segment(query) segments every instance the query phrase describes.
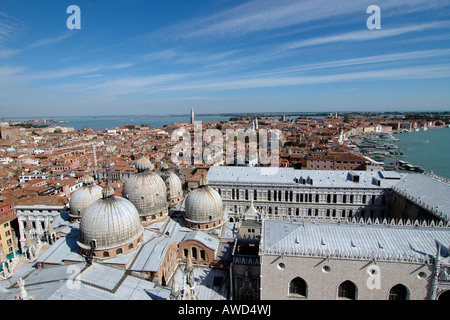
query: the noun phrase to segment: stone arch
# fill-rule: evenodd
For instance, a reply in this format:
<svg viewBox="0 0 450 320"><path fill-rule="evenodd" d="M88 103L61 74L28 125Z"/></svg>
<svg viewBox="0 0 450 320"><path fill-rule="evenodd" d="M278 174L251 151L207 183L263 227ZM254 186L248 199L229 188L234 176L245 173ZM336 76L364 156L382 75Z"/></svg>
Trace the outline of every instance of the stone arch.
<svg viewBox="0 0 450 320"><path fill-rule="evenodd" d="M356 300L357 298L357 286L351 281L350 280L346 280L339 285L337 295L337 299L348 300Z"/></svg>
<svg viewBox="0 0 450 320"><path fill-rule="evenodd" d="M446 290L439 294L439 295L437 299L440 300L450 300L450 290Z"/></svg>
<svg viewBox="0 0 450 320"><path fill-rule="evenodd" d="M289 284L289 295L302 297L307 298L307 293L308 287L306 281L300 277L295 277L297 278L292 279Z"/></svg>
<svg viewBox="0 0 450 320"><path fill-rule="evenodd" d="M390 289L389 293L388 300L409 300L409 291L407 287L402 284L397 284Z"/></svg>

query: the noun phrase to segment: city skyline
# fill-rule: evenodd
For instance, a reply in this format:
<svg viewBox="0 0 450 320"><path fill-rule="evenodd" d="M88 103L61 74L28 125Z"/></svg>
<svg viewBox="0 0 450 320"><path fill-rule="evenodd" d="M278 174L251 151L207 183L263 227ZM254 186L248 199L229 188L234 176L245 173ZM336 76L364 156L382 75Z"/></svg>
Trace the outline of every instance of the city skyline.
<svg viewBox="0 0 450 320"><path fill-rule="evenodd" d="M399 0L395 1L265 1L211 1L207 3L196 1L142 1L80 3L40 1L23 1L19 3L7 0L0 5L0 103L3 117L36 116L150 114L187 114L192 107L198 113L274 112L280 110L287 112L370 111L448 111L448 88L450 84L450 23L449 17L450 1ZM81 9L81 30L68 30L66 21L72 16L65 11L72 3ZM368 30L366 23L371 14L365 12L371 4L381 8L381 30Z"/></svg>

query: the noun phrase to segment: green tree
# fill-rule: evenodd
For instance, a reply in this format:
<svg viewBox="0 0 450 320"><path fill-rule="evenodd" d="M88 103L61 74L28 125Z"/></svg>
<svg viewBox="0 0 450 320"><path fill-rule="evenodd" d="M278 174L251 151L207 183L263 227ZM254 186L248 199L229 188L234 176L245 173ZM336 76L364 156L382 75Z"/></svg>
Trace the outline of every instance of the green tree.
<svg viewBox="0 0 450 320"><path fill-rule="evenodd" d="M20 176L22 172L22 170L20 169L16 169L13 174L14 177L16 178Z"/></svg>

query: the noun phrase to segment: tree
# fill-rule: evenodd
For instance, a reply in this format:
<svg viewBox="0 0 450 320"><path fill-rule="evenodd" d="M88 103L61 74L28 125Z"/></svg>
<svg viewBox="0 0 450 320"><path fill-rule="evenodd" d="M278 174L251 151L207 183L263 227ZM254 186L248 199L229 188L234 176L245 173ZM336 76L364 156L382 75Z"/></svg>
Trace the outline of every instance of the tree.
<svg viewBox="0 0 450 320"><path fill-rule="evenodd" d="M298 146L298 143L294 141L288 141L283 145L288 146Z"/></svg>
<svg viewBox="0 0 450 320"><path fill-rule="evenodd" d="M16 169L13 174L14 177L16 178L21 175L22 171L21 169Z"/></svg>

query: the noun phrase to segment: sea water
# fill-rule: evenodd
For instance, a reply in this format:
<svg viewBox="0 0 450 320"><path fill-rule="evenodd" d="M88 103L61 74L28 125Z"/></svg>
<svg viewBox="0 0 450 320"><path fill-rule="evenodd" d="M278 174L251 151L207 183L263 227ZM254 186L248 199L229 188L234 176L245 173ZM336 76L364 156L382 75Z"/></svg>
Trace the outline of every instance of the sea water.
<svg viewBox="0 0 450 320"><path fill-rule="evenodd" d="M386 163L394 162L397 160L404 160L416 166L420 166L428 172L432 172L436 175L450 179L450 128L446 127L445 128L429 129L425 131L418 131L395 134L395 137L401 140L395 142L399 149L399 150L403 152L403 156L394 156L385 159Z"/></svg>

